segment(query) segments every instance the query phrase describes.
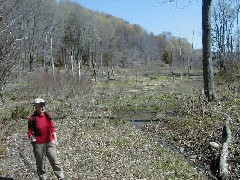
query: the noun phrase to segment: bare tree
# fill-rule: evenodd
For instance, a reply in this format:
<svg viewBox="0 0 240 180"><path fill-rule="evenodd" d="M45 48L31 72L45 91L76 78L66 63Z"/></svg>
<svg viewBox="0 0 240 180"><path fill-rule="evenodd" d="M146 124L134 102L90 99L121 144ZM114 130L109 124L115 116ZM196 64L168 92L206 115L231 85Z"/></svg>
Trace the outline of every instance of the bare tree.
<svg viewBox="0 0 240 180"><path fill-rule="evenodd" d="M213 49L215 53L214 55L215 61L218 66L219 70L224 73L227 71L227 67L230 67L237 62L238 54L240 53L234 53L239 50L238 49L239 45L238 22L238 17L240 6L239 2L234 2L230 0L218 0L213 5L213 33L212 31L213 37Z"/></svg>
<svg viewBox="0 0 240 180"><path fill-rule="evenodd" d="M213 67L212 60L211 41L211 0L202 0L202 35L203 55L203 74L204 88L204 92L209 102L215 99L214 85L213 78Z"/></svg>
<svg viewBox="0 0 240 180"><path fill-rule="evenodd" d="M213 76L213 69L212 58L211 39L211 6L212 0L202 0L202 35L203 55L203 74L204 88L204 92L209 102L215 99L214 85ZM171 2L175 2L177 7L177 4L178 0L166 0L168 1L163 1L163 3ZM189 0L187 5L193 2L193 0Z"/></svg>
<svg viewBox="0 0 240 180"><path fill-rule="evenodd" d="M17 67L18 62L17 58L19 54L18 52L21 50L21 46L19 44L17 40L17 36L20 30L21 24L21 15L20 17L16 15L16 10L19 5L19 1L14 1L10 0L12 1L2 1L0 4L0 97L3 102L4 98L4 93L6 86L6 84L14 78L15 78L18 72L18 65Z"/></svg>

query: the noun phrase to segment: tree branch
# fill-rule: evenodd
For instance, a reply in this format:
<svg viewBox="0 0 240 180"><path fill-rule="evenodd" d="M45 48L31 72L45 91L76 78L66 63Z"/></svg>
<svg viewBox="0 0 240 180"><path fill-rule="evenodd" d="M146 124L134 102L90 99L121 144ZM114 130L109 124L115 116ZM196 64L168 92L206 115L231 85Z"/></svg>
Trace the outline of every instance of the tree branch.
<svg viewBox="0 0 240 180"><path fill-rule="evenodd" d="M220 168L219 173L220 171L220 176L223 180L227 179L228 175L229 175L228 168L228 164L227 162L229 150L228 150L230 143L231 145L232 137L230 127L231 118L227 115L226 114L225 123L225 124L223 128L222 137L223 142L221 155L220 158Z"/></svg>

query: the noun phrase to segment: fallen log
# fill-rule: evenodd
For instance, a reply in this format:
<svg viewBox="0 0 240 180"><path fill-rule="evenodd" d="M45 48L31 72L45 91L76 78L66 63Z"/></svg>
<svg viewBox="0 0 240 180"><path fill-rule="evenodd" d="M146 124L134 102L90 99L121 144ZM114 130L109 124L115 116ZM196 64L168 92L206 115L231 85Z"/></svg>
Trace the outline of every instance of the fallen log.
<svg viewBox="0 0 240 180"><path fill-rule="evenodd" d="M220 163L219 170L220 178L223 180L229 179L228 178L229 174L228 167L228 162L227 162L229 151L229 146L232 142L232 138L230 126L230 122L232 121L229 115L226 115L225 120L225 124L223 128L222 135L222 148L220 158Z"/></svg>
<svg viewBox="0 0 240 180"><path fill-rule="evenodd" d="M209 149L211 154L210 169L209 176L214 180L218 180L219 178L219 171L220 167L219 169L220 157L220 150L221 146L218 143L214 142L210 142L209 145Z"/></svg>

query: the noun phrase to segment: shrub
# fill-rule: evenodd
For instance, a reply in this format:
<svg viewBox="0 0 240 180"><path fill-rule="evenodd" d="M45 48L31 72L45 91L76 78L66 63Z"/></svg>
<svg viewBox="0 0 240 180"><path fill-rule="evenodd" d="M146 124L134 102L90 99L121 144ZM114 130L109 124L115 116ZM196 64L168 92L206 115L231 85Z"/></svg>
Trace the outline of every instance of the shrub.
<svg viewBox="0 0 240 180"><path fill-rule="evenodd" d="M30 113L30 109L29 109L22 105L18 105L13 108L15 109L12 109L11 114L11 118L16 119L24 119L28 117Z"/></svg>

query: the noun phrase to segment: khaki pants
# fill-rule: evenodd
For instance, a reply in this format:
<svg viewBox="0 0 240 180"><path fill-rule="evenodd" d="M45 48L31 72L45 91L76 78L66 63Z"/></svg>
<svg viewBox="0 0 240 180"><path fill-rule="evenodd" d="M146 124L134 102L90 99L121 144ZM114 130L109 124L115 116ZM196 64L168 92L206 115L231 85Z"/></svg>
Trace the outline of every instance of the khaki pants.
<svg viewBox="0 0 240 180"><path fill-rule="evenodd" d="M40 180L46 180L47 178L45 167L45 158L47 157L54 172L54 173L58 179L63 179L64 177L63 171L59 161L57 157L56 148L54 141L51 142L42 144L35 144L34 146L34 150L36 161L37 169Z"/></svg>

